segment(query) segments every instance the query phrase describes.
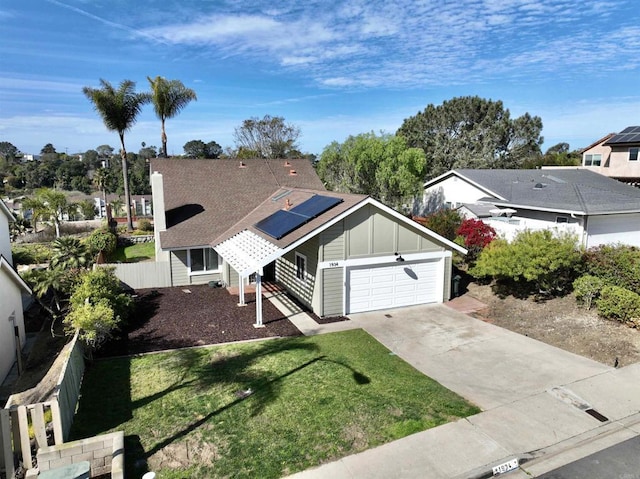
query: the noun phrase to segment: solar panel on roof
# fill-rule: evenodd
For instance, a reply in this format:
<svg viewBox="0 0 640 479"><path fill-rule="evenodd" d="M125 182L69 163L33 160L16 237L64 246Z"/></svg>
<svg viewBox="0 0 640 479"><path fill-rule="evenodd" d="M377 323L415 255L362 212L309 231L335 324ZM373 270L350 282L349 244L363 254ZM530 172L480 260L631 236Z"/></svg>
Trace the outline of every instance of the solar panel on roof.
<svg viewBox="0 0 640 479"><path fill-rule="evenodd" d="M289 211L280 210L261 220L255 224L256 228L270 236L276 239L280 239L292 231L296 229L308 221L309 218Z"/></svg>
<svg viewBox="0 0 640 479"><path fill-rule="evenodd" d="M640 131L636 132L632 132L631 130L640 129L640 127L629 127L621 133L614 136L608 140L603 144L607 145L614 144L618 144L633 143L640 142Z"/></svg>
<svg viewBox="0 0 640 479"><path fill-rule="evenodd" d="M343 201L341 198L330 197L321 195L314 195L314 196L290 210L291 212L312 218L316 217L335 206Z"/></svg>
<svg viewBox="0 0 640 479"><path fill-rule="evenodd" d="M321 195L314 195L314 196L295 207L290 210L280 210L257 222L254 226L259 230L276 239L280 239L312 219L327 211L343 201L341 198L330 197Z"/></svg>

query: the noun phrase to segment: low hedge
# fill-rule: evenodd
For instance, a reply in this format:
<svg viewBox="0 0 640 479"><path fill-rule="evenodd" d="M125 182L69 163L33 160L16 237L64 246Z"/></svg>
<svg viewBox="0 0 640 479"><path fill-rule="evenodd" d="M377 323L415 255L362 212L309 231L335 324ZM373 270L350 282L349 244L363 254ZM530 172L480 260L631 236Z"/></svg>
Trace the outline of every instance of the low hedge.
<svg viewBox="0 0 640 479"><path fill-rule="evenodd" d="M616 320L638 327L640 326L640 295L627 289L617 286L612 286L608 285L603 287L596 302L598 313L604 318Z"/></svg>

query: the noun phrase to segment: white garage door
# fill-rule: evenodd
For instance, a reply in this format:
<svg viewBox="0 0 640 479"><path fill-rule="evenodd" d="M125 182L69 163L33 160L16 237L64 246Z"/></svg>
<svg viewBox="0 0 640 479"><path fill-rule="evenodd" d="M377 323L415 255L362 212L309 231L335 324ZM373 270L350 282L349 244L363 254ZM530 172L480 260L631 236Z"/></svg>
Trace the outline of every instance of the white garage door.
<svg viewBox="0 0 640 479"><path fill-rule="evenodd" d="M406 262L378 266L349 268L347 274L348 304L348 313L354 313L428 303L437 302L441 295L439 291L441 268L439 268L440 260L432 260L412 263Z"/></svg>

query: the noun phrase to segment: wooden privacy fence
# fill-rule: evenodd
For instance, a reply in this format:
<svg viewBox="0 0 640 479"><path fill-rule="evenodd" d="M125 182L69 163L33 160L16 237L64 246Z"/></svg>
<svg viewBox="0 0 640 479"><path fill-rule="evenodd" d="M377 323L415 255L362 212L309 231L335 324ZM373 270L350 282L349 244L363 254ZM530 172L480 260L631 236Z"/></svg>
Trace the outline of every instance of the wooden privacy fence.
<svg viewBox="0 0 640 479"><path fill-rule="evenodd" d="M13 479L15 474L15 466L14 457L20 458L24 468L28 470L34 467L31 443L32 435L35 442L35 450L41 447L63 444L68 438L80 392L81 383L85 367L82 344L78 340L78 333L65 348L61 354L67 354L52 398L48 401L27 405L13 405L11 396L5 409L0 409L0 472L4 471L5 477L9 479ZM48 437L46 416L50 411L51 417L51 433Z"/></svg>
<svg viewBox="0 0 640 479"><path fill-rule="evenodd" d="M46 412L51 411L52 432L51 443L56 445L64 443L60 410L57 400L55 400L25 406L24 405L0 410L0 445L2 452L0 459L0 470L4 470L5 478L12 479L16 476L14 457L19 457L25 470L33 469L33 454L29 429L31 424L36 449L50 445L47 435Z"/></svg>
<svg viewBox="0 0 640 479"><path fill-rule="evenodd" d="M138 263L126 263L106 264L102 266L114 267L116 276L124 283L133 289L156 288L167 287L171 287L171 278L169 262L142 262Z"/></svg>

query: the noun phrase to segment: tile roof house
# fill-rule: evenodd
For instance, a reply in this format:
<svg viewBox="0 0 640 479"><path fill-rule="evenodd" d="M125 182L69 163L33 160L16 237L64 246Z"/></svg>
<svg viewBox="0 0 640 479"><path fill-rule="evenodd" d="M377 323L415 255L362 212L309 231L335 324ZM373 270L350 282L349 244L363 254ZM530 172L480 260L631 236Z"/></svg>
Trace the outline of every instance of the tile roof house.
<svg viewBox="0 0 640 479"><path fill-rule="evenodd" d="M9 223L14 219L10 211L1 199L0 202L0 383L7 376L17 358L16 351L22 349L26 340L23 311L22 294L31 294L31 290L13 267L10 242Z"/></svg>
<svg viewBox="0 0 640 479"><path fill-rule="evenodd" d="M545 169L513 170L467 169L452 170L425 183L425 203L458 208L465 205L464 211L472 217L474 211L486 212L486 207L490 206L491 216L477 214L509 238L524 229L556 229L570 232L576 235L584 248L609 243L621 243L640 246L640 190L589 170L580 168Z"/></svg>
<svg viewBox="0 0 640 479"><path fill-rule="evenodd" d="M640 126L629 126L619 133L610 133L582 150L582 166L588 169L636 186L640 186Z"/></svg>
<svg viewBox="0 0 640 479"><path fill-rule="evenodd" d="M277 281L299 300L321 317L431 302L441 302L449 298L452 251L466 251L368 196L330 192L325 189L309 160L209 160L153 159L151 175L156 243L156 260L170 263L172 285L205 284L213 280L240 287L241 303L244 284L255 282L258 290L263 280Z"/></svg>

